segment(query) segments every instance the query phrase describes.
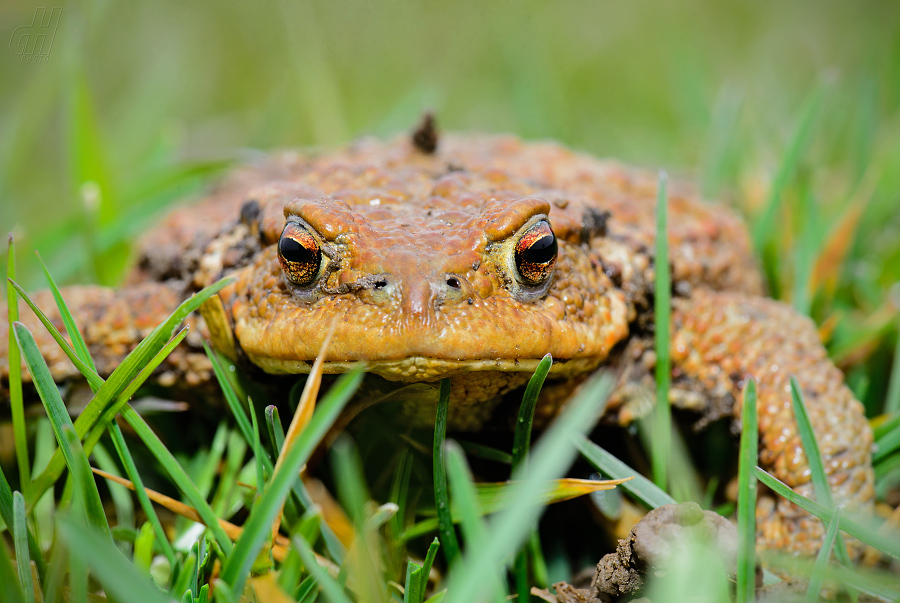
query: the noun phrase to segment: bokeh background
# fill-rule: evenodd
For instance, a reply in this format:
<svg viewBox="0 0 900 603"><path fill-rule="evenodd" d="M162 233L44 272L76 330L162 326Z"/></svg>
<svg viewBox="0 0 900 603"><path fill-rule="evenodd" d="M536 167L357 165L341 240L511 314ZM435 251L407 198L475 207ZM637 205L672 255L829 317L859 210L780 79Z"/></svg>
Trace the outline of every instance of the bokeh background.
<svg viewBox="0 0 900 603"><path fill-rule="evenodd" d="M693 179L704 194L738 206L753 227L774 295L789 301L821 323L834 358L850 371L851 384L872 409L883 407L896 335L900 272L900 3L874 0L753 0L490 2L469 0L419 3L336 0L313 2L156 1L139 3L87 0L65 3L49 56L39 62L24 62L11 42L0 49L0 230L15 232L21 282L38 287L42 278L30 250L38 249L59 281L116 283L129 264L131 243L170 205L197 193L229 165L278 147L332 147L362 135L390 135L410 130L424 109L434 109L444 129L513 132L527 138L553 138L577 148ZM32 23L36 3L6 0L0 6L0 38L10 42L15 28Z"/></svg>

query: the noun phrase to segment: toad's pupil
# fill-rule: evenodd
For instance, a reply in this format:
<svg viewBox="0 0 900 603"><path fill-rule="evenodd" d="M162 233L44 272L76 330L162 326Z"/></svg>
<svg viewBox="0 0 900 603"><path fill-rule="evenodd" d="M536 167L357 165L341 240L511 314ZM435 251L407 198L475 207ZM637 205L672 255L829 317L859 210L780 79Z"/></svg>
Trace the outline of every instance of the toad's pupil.
<svg viewBox="0 0 900 603"><path fill-rule="evenodd" d="M279 250L282 257L288 262L303 263L313 262L315 259L316 250L308 248L295 239L286 236L281 238L279 245Z"/></svg>
<svg viewBox="0 0 900 603"><path fill-rule="evenodd" d="M557 240L553 234L545 234L536 240L528 247L521 252L522 260L530 263L545 264L550 262L556 257L558 250Z"/></svg>
<svg viewBox="0 0 900 603"><path fill-rule="evenodd" d="M296 285L305 286L314 282L318 275L321 262L321 250L319 244L309 231L303 227L295 224L287 224L278 243L279 260L287 278Z"/></svg>

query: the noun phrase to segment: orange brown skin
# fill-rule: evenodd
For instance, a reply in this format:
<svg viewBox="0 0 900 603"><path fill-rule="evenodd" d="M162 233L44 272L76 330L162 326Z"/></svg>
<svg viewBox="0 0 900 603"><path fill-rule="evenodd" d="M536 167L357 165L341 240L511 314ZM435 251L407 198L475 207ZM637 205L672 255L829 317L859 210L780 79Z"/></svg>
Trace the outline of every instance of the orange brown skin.
<svg viewBox="0 0 900 603"><path fill-rule="evenodd" d="M330 324L338 320L324 370L341 373L360 360L369 371L396 381L453 380L456 427L477 429L490 417L491 401L525 382L546 352L554 356L552 378L558 385L548 397L547 413L588 373L607 364L618 370L623 393L646 385L652 374L652 306L656 181L653 175L572 152L552 143L525 143L510 137L443 137L434 153L424 153L405 138L387 144L367 139L339 152L320 155L283 154L236 172L199 204L176 211L143 241L139 262L121 295L93 288L69 300L93 350L109 359L99 368L105 372L182 298L226 275L236 279L220 293L236 356L270 373L308 372ZM812 324L784 305L761 297L762 280L741 221L725 208L700 201L690 190L674 186L669 196L671 273L673 281L673 404L695 408L710 420L727 413L739 418L740 389L750 374L759 380L760 465L809 496L809 472L796 433L787 384L791 374L802 384L836 500L866 511L873 505L872 436L861 409L821 347ZM760 503L760 546L814 553L821 526L782 501ZM547 280L534 285L519 275L513 257L529 228L546 219L558 239L558 255ZM302 285L292 283L276 248L287 223L305 228L322 252L322 270L291 273ZM210 376L195 343L165 366L166 379L201 382ZM27 311L22 313L60 380L75 373ZM133 329L106 329L101 307L120 307L122 296L130 297L120 321L144 325ZM613 410L624 423L633 407L624 393L614 400ZM5 327L0 325L0 376L6 376Z"/></svg>

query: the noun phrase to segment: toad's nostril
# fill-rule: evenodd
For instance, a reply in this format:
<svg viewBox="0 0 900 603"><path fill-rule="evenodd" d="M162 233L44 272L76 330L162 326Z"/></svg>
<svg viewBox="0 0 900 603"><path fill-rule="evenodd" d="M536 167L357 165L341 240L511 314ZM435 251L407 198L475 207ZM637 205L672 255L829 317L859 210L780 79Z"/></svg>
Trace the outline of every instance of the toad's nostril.
<svg viewBox="0 0 900 603"><path fill-rule="evenodd" d="M456 289L460 289L460 284L459 280L455 277L451 277L447 278L446 283L449 287Z"/></svg>
<svg viewBox="0 0 900 603"><path fill-rule="evenodd" d="M377 281L374 283L374 287L377 291L378 290L382 289L387 286L387 281L383 279L381 280Z"/></svg>

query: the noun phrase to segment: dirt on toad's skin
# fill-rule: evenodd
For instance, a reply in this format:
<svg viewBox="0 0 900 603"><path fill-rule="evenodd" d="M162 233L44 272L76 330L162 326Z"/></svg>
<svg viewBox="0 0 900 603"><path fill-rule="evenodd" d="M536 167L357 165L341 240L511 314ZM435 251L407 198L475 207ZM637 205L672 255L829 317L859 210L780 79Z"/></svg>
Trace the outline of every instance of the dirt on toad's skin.
<svg viewBox="0 0 900 603"><path fill-rule="evenodd" d="M620 380L608 412L623 424L647 412L654 388L653 317L656 175L574 152L552 142L524 142L511 136L437 135L431 126L415 141L408 136L387 142L367 138L331 153L281 153L232 173L199 203L177 210L143 238L136 267L121 291L86 287L64 291L104 374L183 298L224 276L235 280L218 295L220 303L196 320L190 340L159 369L162 383L199 385L211 379L210 365L200 349L200 334L213 332L217 348L261 374L307 373L332 322L337 328L324 367L330 373L344 372L361 360L370 372L392 381L432 383L447 376L452 380L451 427L476 430L490 420L494 404L508 391L523 386L545 353L555 358L540 413L550 417L592 370L611 366ZM672 403L696 412L702 423L728 414L738 418L742 386L752 374L759 382L760 465L806 496L813 494L792 411L787 379L793 374L801 385L837 502L866 511L873 507L872 435L861 408L819 344L814 324L784 305L762 297L762 280L742 221L727 208L700 200L689 186L670 185L668 238L673 289L672 344ZM822 526L788 504L761 497L759 542L764 547L815 552ZM37 338L57 380L78 375L28 310L22 317ZM404 421L433 421L433 401L427 398L403 406ZM0 323L0 379L8 374L6 322ZM37 295L37 302L60 324L48 295ZM287 223L301 240L283 236Z"/></svg>

